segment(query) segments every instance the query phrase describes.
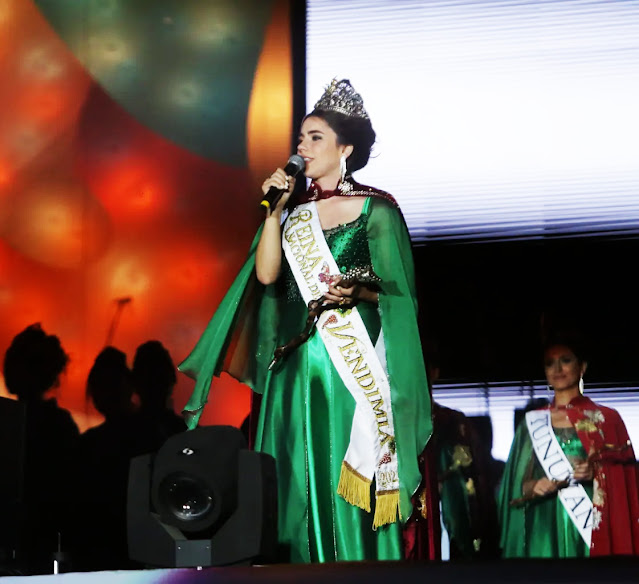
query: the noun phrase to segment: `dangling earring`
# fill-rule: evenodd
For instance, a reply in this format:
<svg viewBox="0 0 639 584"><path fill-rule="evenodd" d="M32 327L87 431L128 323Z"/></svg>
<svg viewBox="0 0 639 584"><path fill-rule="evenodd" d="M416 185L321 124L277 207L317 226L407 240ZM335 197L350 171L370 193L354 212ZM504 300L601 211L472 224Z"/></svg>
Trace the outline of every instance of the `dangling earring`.
<svg viewBox="0 0 639 584"><path fill-rule="evenodd" d="M584 385L583 376L581 376L579 382L579 390L582 395L584 392Z"/></svg>
<svg viewBox="0 0 639 584"><path fill-rule="evenodd" d="M341 185L344 181L346 176L347 168L346 161L346 157L347 156L343 155L340 158L340 183Z"/></svg>

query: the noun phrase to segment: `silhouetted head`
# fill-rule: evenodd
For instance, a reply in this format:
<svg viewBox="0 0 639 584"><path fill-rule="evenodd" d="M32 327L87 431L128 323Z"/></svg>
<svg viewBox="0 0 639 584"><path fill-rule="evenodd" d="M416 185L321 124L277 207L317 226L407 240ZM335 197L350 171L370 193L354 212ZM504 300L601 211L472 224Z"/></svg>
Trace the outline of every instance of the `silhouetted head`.
<svg viewBox="0 0 639 584"><path fill-rule="evenodd" d="M441 359L439 345L438 341L433 337L429 336L425 336L421 339L422 343L422 348L427 375L428 380L430 385L439 379L440 372L440 367Z"/></svg>
<svg viewBox="0 0 639 584"><path fill-rule="evenodd" d="M132 410L132 398L133 390L130 370L127 365L125 353L111 346L103 349L96 358L87 378L87 394L92 400L97 410L108 419L112 417L127 414Z"/></svg>
<svg viewBox="0 0 639 584"><path fill-rule="evenodd" d="M34 323L15 336L5 354L3 372L7 389L12 394L17 396L19 400L33 400L42 399L44 392L59 385L59 377L65 369L69 359L62 347L59 338L54 335L48 335L41 327L40 323Z"/></svg>
<svg viewBox="0 0 639 584"><path fill-rule="evenodd" d="M158 340L151 340L140 345L136 351L132 368L135 391L139 396L141 407L146 408L161 408L165 407L177 381L176 368L168 350Z"/></svg>
<svg viewBox="0 0 639 584"><path fill-rule="evenodd" d="M468 421L471 423L479 438L479 444L490 452L493 445L493 430L492 421L490 415L478 415L476 416L468 416Z"/></svg>

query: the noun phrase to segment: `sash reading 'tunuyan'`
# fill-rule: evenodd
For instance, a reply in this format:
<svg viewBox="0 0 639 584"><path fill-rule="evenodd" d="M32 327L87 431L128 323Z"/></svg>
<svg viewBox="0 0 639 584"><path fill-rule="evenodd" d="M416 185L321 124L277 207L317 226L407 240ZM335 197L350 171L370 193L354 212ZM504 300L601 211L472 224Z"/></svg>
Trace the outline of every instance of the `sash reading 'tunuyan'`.
<svg viewBox="0 0 639 584"><path fill-rule="evenodd" d="M337 492L348 502L370 512L370 488L374 476L376 481L376 502L373 528L396 521L399 504L399 481L390 389L387 375L360 315L356 307L324 311L319 318L316 327L332 362L356 404L349 444L343 460ZM339 270L325 239L314 201L295 207L284 224L282 241L283 249L302 296L306 303L321 296L328 288L326 274L339 274Z"/></svg>
<svg viewBox="0 0 639 584"><path fill-rule="evenodd" d="M539 461L549 479L558 481L572 479L573 467L563 451L552 428L550 412L548 409L530 411L526 413L526 422L534 450ZM558 491L558 496L567 513L586 544L590 548L593 520L593 504L584 487L580 483L572 482L568 486Z"/></svg>

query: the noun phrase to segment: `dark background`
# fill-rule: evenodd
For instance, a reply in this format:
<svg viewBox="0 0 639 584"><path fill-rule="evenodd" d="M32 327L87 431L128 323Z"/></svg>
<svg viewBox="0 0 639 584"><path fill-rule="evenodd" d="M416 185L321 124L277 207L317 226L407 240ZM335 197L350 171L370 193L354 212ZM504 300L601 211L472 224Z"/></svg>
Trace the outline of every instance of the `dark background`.
<svg viewBox="0 0 639 584"><path fill-rule="evenodd" d="M635 260L639 251L639 239L614 239L603 237L459 244L447 243L415 246L414 253L422 323L425 334L438 340L443 378L475 382L543 379L540 349L543 330L565 329L578 331L585 340L589 365L587 377L589 383L631 383L637 380L636 362L639 355L639 313L635 296Z"/></svg>
<svg viewBox="0 0 639 584"><path fill-rule="evenodd" d="M599 233L565 238L553 236L531 240L487 241L442 241L414 244L414 254L422 334L427 342L434 339L438 348L442 380L469 383L544 380L541 351L542 332L562 329L576 331L583 337L589 361L587 382L632 385L639 379L636 365L639 354L639 313L635 291L635 274L639 252L639 237L637 233L626 236ZM306 111L305 44L305 2L293 2L291 20L294 87L293 126L298 128ZM293 135L292 152L297 145Z"/></svg>

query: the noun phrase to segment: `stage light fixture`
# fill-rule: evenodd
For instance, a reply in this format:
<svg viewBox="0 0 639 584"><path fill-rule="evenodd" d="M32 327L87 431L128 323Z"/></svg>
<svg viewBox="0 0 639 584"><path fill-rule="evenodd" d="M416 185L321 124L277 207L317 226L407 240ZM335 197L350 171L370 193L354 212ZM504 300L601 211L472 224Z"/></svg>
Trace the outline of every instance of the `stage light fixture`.
<svg viewBox="0 0 639 584"><path fill-rule="evenodd" d="M129 558L149 566L166 567L199 567L269 563L275 560L277 541L277 487L274 458L266 454L249 450L241 430L230 426L204 426L170 437L157 452L136 457L131 460L128 487L127 516Z"/></svg>

